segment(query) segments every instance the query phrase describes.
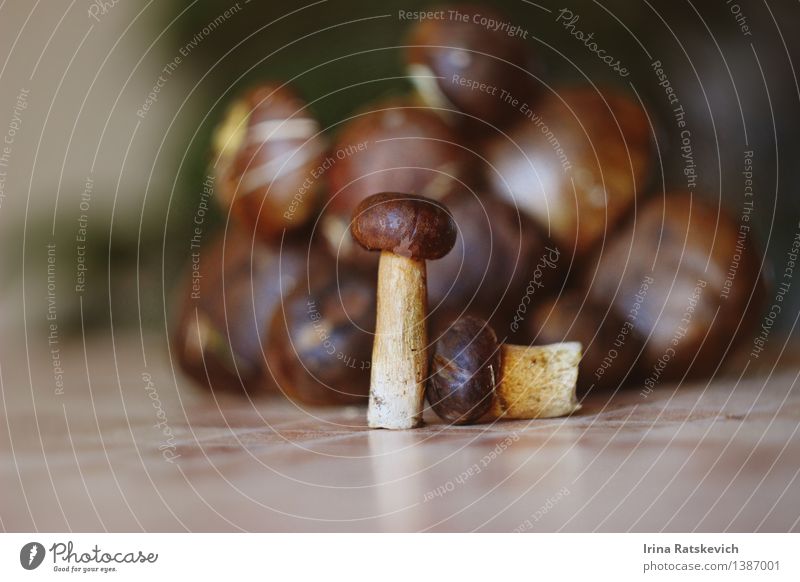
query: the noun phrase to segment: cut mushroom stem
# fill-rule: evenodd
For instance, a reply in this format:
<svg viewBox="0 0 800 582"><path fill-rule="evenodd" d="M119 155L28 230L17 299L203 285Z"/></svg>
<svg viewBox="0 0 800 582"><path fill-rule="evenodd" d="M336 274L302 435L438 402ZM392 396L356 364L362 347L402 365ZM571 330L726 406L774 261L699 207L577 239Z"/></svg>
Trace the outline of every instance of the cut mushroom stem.
<svg viewBox="0 0 800 582"><path fill-rule="evenodd" d="M572 414L581 408L576 397L576 387L582 347L577 341L540 346L523 346L508 344L501 345L501 371L489 414L496 418L525 419L557 417Z"/></svg>
<svg viewBox="0 0 800 582"><path fill-rule="evenodd" d="M456 227L445 207L435 201L419 196L386 193L372 196L363 201L356 209L351 230L356 241L367 250L381 250L378 279L376 332L373 348L368 416L368 425L373 428L407 429L419 426L422 422L425 381L427 374L427 347L426 316L427 293L425 261L440 258L449 252L455 243Z"/></svg>

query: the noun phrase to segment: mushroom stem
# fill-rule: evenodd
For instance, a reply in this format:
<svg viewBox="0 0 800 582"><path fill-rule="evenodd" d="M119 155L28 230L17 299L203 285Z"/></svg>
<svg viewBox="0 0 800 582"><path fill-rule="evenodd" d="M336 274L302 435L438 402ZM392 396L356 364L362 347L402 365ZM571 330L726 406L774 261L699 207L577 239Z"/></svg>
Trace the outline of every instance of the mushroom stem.
<svg viewBox="0 0 800 582"><path fill-rule="evenodd" d="M502 355L501 377L495 388L495 395L489 415L495 418L520 419L547 418L567 415L581 409L576 397L576 387L579 363L581 358L581 344L577 342L568 342L542 346L522 346L505 344L500 347Z"/></svg>
<svg viewBox="0 0 800 582"><path fill-rule="evenodd" d="M368 425L373 428L402 429L414 428L421 425L425 382L427 374L427 333L425 323L426 299L426 261L401 256L389 251L381 251L378 276L376 329L372 356L371 381L368 414Z"/></svg>

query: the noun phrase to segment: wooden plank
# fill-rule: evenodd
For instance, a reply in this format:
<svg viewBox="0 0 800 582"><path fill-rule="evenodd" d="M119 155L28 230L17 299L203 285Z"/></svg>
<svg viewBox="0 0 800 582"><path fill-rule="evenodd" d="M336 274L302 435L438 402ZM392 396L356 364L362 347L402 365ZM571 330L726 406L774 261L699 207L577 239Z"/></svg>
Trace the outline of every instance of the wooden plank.
<svg viewBox="0 0 800 582"><path fill-rule="evenodd" d="M51 367L32 365L46 360L47 352L31 353L31 385L25 352L6 352L2 369L2 404L9 431L1 430L0 517L6 530L257 531L471 530L494 531L797 531L800 517L800 463L798 365L787 361L770 374L771 365L764 363L739 382L735 374L715 381L663 386L646 396L636 390L587 397L578 416L447 428L426 411L427 426L413 431L369 431L363 407L303 410L278 398L252 402L231 397L215 399L172 372L164 343L147 337L148 367L144 367L139 338L119 338L115 358L110 341L90 342L85 360L80 342L62 354L66 386L63 396L55 394Z"/></svg>

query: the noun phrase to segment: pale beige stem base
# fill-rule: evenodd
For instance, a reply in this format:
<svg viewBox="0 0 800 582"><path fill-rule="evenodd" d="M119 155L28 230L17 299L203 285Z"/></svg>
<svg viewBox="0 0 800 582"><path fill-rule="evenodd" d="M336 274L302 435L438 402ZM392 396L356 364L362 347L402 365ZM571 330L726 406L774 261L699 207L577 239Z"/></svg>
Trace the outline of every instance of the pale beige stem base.
<svg viewBox="0 0 800 582"><path fill-rule="evenodd" d="M576 396L576 386L582 347L578 341L541 346L529 346L501 345L502 366L500 382L496 388L490 415L495 418L526 419L556 417L571 414L580 408Z"/></svg>
<svg viewBox="0 0 800 582"><path fill-rule="evenodd" d="M370 395L367 418L369 426L374 428L407 429L419 426L422 422L424 391L424 382L427 376L427 334L425 324L425 316L427 300L425 262L403 257L384 250L380 258L377 295L377 317L372 359Z"/></svg>

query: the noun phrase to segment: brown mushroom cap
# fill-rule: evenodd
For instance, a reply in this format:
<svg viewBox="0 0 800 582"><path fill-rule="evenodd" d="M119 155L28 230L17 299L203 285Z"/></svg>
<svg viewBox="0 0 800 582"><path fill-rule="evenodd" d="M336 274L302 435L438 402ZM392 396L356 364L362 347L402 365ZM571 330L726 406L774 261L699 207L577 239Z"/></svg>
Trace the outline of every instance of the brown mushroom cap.
<svg viewBox="0 0 800 582"><path fill-rule="evenodd" d="M368 250L390 251L398 255L416 259L427 260L437 259L446 255L453 247L456 240L457 231L454 221L445 206L440 203L425 197L407 194L391 193L381 193L369 197L359 204L353 215L352 232L354 239L362 246Z"/></svg>
<svg viewBox="0 0 800 582"><path fill-rule="evenodd" d="M282 299L299 284L307 268L313 269L315 265L330 263L331 258L322 246L309 247L300 237L287 237L281 247L262 244L243 229L232 228L203 243L200 263L184 274L185 282L177 298L179 302L179 315L171 334L172 349L181 368L193 379L215 392L228 391L253 395L274 390L275 386L264 364L263 344L268 340L268 326L275 310L280 308ZM307 267L308 256L313 264Z"/></svg>
<svg viewBox="0 0 800 582"><path fill-rule="evenodd" d="M337 272L332 261L326 266L321 266L286 297L272 319L266 353L267 363L281 391L296 402L312 405L366 404L370 381L370 362L375 324L376 298L374 278L352 269Z"/></svg>
<svg viewBox="0 0 800 582"><path fill-rule="evenodd" d="M652 375L657 366L659 379L682 379L687 372L695 376L712 374L737 343L745 340L763 305L764 291L761 268L761 257L753 236L743 236L738 223L712 199L707 199L698 193L677 191L647 200L623 228L617 232L599 255L596 272L585 271L582 280L590 298L599 305L610 305L621 318L627 318L634 307L636 314L634 331L646 344L639 361L646 374Z"/></svg>
<svg viewBox="0 0 800 582"><path fill-rule="evenodd" d="M548 93L535 105L536 112L557 138L560 147L555 149L541 129L524 116L516 121L504 134L490 138L483 152L489 163L484 166L489 187L495 194L520 207L549 232L568 257L574 253L577 258L588 256L618 225L645 190L648 177L655 160L647 113L633 97L616 89L584 87L559 87L557 92Z"/></svg>
<svg viewBox="0 0 800 582"><path fill-rule="evenodd" d="M230 211L233 217L247 228L254 228L258 237L273 246L284 231L299 231L316 216L319 202L325 188L325 179L314 175L326 156L327 143L320 130L319 124L306 103L291 86L276 82L264 82L246 92L231 104L225 117L216 130L214 138L214 165L217 178L217 199L225 212Z"/></svg>
<svg viewBox="0 0 800 582"><path fill-rule="evenodd" d="M468 316L455 321L436 343L427 390L427 398L433 409L443 419L459 425L475 421L488 411L491 404L494 387L500 376L501 357L496 334L486 321L476 317Z"/></svg>
<svg viewBox="0 0 800 582"><path fill-rule="evenodd" d="M463 18L423 19L412 27L405 55L411 78L416 83L421 95L435 107L455 108L468 114L493 122L504 120L516 111L499 97L501 90L518 97L525 95L529 98L538 88L532 78L523 71L539 63L531 58L529 48L520 37L479 24L478 18L500 23L510 22L507 16L487 6L456 5L442 7L458 12ZM419 76L425 77L427 72L446 100L442 102L427 89L430 80L420 83ZM467 79L495 90L475 90L458 83L455 79ZM413 69L420 66L424 67L420 72Z"/></svg>

